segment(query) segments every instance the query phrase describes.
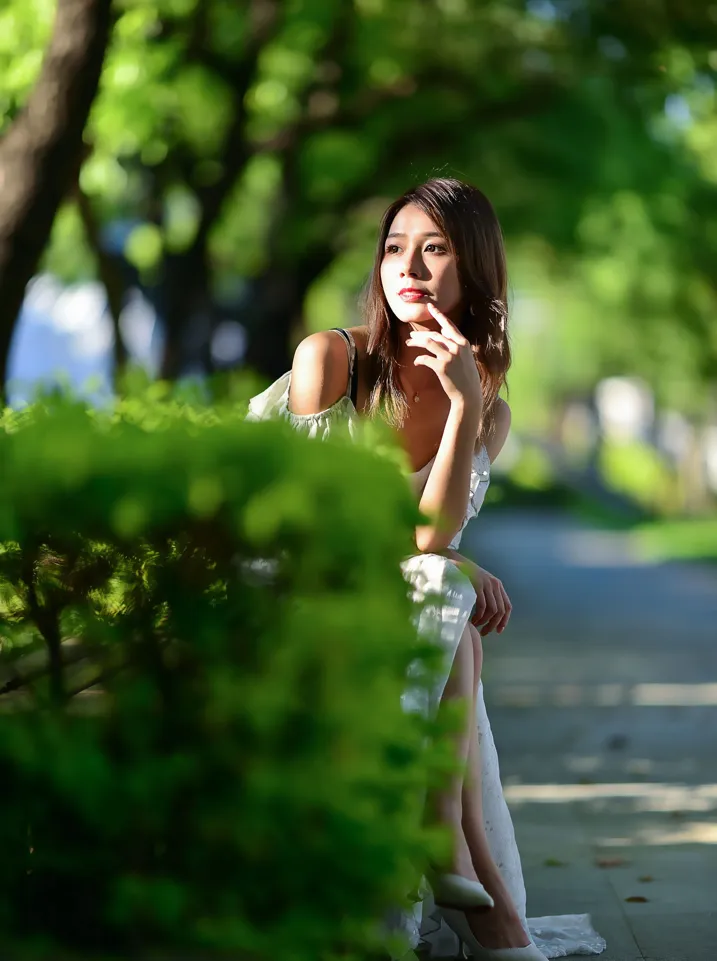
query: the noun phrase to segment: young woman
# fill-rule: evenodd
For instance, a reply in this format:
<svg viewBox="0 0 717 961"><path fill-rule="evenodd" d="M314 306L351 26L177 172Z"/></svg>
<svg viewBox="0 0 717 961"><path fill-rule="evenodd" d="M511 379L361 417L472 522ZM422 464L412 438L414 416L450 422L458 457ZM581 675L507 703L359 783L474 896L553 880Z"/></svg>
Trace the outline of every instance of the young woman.
<svg viewBox="0 0 717 961"><path fill-rule="evenodd" d="M457 955L461 942L472 958L488 961L538 961L571 953L598 953L604 946L585 916L542 920L540 935L531 942L525 917L525 889L511 821L502 793L496 752L484 706L481 681L482 635L503 632L510 618L511 603L501 581L457 552L463 527L479 510L488 484L490 467L504 445L510 426L510 408L498 395L511 361L507 330L507 274L501 230L489 200L478 190L457 180L435 179L409 191L389 207L382 221L376 258L367 294L364 325L313 333L298 345L290 371L250 401L250 420L279 414L312 436L326 437L335 422L380 415L396 427L414 470L411 476L422 511L434 520L416 529L417 554L404 562L403 571L419 599L428 591L440 591L443 603L430 614L447 654L445 671L432 695L431 710L453 697L468 705L465 725L456 746L464 773L433 802L439 818L449 826L454 840L451 862L434 873L413 940L422 939L435 956Z"/></svg>

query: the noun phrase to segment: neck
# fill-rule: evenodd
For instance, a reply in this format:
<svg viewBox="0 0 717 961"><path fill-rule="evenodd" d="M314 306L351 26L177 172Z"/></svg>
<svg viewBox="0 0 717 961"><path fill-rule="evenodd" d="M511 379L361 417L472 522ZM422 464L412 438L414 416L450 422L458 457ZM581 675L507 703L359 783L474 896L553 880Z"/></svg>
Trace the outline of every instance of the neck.
<svg viewBox="0 0 717 961"><path fill-rule="evenodd" d="M432 318L429 322L418 324L410 323L403 324L400 329L400 341L396 359L399 365L399 376L401 384L409 400L417 393L421 394L433 392L438 384L435 374L432 370L414 364L415 358L426 351L405 345L413 330L429 330L440 332L440 325Z"/></svg>
<svg viewBox="0 0 717 961"><path fill-rule="evenodd" d="M405 367L399 371L399 381L408 401L413 401L418 394L422 405L425 401L430 404L432 398L445 397L445 393L441 387L439 382L432 370L425 369L424 372L426 376L420 379L415 378L415 373L405 374Z"/></svg>

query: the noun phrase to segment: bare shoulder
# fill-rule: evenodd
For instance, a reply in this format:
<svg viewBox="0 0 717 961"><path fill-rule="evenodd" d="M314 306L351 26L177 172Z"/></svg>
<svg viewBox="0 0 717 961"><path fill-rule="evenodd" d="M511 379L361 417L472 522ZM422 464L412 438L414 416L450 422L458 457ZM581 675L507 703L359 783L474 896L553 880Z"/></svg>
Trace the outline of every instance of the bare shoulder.
<svg viewBox="0 0 717 961"><path fill-rule="evenodd" d="M349 361L346 343L340 334L334 331L326 330L313 333L304 338L296 348L292 363L289 406L290 411L297 414L314 414L325 410L337 402L346 391L349 371Z"/></svg>
<svg viewBox="0 0 717 961"><path fill-rule="evenodd" d="M511 425L511 411L507 402L500 397L495 402L487 429L484 441L491 463L495 460L505 444Z"/></svg>
<svg viewBox="0 0 717 961"><path fill-rule="evenodd" d="M353 336L359 357L365 356L367 352L369 331L368 325L360 325L347 328Z"/></svg>

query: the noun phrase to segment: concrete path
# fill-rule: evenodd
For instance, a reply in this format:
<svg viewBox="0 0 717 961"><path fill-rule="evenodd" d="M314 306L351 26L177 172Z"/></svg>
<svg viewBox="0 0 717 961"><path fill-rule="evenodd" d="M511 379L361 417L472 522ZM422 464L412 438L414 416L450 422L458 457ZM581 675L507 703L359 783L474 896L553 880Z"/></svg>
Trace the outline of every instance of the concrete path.
<svg viewBox="0 0 717 961"><path fill-rule="evenodd" d="M506 795L513 814L524 864L530 916L589 912L608 945L602 961L717 961L717 568L681 565L647 566L634 555L627 535L593 530L562 514L486 511L465 533L462 550L503 579L515 609L506 634L485 638L485 695L499 752Z"/></svg>

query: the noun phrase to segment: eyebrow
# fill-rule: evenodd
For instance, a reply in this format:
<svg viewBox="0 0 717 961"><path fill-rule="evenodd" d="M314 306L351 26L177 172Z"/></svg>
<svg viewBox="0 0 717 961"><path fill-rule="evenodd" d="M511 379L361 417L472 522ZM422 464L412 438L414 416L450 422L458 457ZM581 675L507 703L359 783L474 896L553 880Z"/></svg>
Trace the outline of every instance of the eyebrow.
<svg viewBox="0 0 717 961"><path fill-rule="evenodd" d="M430 237L443 237L443 233L436 231L432 231L419 235L425 238ZM404 237L407 235L402 232L391 232L387 234L387 239L393 237Z"/></svg>

